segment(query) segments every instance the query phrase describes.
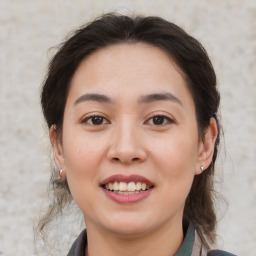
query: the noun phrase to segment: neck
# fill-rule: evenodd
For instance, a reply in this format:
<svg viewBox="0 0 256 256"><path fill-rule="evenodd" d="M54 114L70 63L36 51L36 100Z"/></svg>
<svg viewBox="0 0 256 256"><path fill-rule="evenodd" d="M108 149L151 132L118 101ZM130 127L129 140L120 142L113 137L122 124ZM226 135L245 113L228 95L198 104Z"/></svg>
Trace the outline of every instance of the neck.
<svg viewBox="0 0 256 256"><path fill-rule="evenodd" d="M118 256L122 255L123 256L146 256L151 255L166 256L170 256L175 254L179 248L183 240L183 236L182 221L179 223L175 223L172 225L166 225L159 229L153 232L146 233L126 236L121 236L115 233L112 233L106 230L99 230L93 226L87 225L87 234L88 242L86 252L86 256L96 256L103 255L102 252L104 252L104 255Z"/></svg>

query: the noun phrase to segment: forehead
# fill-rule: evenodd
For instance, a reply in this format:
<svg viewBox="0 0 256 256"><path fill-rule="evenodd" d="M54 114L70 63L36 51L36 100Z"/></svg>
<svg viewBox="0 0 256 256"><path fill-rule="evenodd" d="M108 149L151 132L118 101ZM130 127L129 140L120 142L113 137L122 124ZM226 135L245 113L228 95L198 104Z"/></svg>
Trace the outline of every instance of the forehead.
<svg viewBox="0 0 256 256"><path fill-rule="evenodd" d="M112 45L98 50L89 55L81 62L73 76L71 83L70 93L75 94L78 96L86 91L92 92L105 93L115 96L119 92L126 95L131 95L150 93L154 93L157 91L165 91L170 90L170 92L177 95L186 93L190 98L190 93L188 92L187 85L182 72L173 59L166 52L159 48L146 43L138 42L140 43L125 43Z"/></svg>
<svg viewBox="0 0 256 256"><path fill-rule="evenodd" d="M73 80L79 77L80 70L83 69L83 73L86 69L88 71L87 73L95 74L95 72L99 73L102 75L106 72L123 69L129 71L133 74L138 73L142 71L153 71L158 72L161 70L165 71L171 67L171 69L175 69L179 74L179 75L184 76L182 71L171 57L167 52L155 46L146 43L140 42L136 43L132 42L130 43L123 43L111 45L97 50L88 56L81 62L76 71L73 77ZM89 72L93 69L93 73Z"/></svg>

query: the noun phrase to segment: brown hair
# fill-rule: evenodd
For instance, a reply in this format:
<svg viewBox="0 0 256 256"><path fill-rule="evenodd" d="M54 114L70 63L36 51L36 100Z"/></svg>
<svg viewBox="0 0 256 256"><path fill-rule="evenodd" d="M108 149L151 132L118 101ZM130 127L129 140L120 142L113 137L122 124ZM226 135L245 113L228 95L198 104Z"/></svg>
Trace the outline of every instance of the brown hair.
<svg viewBox="0 0 256 256"><path fill-rule="evenodd" d="M49 67L47 76L42 88L41 101L43 113L49 128L55 123L58 134L61 134L64 110L71 80L74 73L82 60L91 53L99 49L113 44L133 42L144 42L160 48L172 57L183 72L195 104L197 122L199 135L203 140L205 131L209 124L210 118L214 116L220 133L220 126L217 114L220 98L219 94L216 87L216 78L214 70L206 51L201 44L178 26L159 17L128 16L111 13L102 16L78 30L65 42L62 45L51 61ZM188 219L193 222L199 234L205 233L208 239L213 243L215 239L216 217L214 206L214 199L213 182L215 161L217 156L219 141L219 134L218 132L213 158L211 163L207 170L200 175L195 176L190 192L185 203L184 218ZM72 200L67 181L59 181L54 171L51 182L54 193L54 201L50 206L48 212L41 220L39 224L39 230L43 231L44 227L58 214L61 213L63 207Z"/></svg>

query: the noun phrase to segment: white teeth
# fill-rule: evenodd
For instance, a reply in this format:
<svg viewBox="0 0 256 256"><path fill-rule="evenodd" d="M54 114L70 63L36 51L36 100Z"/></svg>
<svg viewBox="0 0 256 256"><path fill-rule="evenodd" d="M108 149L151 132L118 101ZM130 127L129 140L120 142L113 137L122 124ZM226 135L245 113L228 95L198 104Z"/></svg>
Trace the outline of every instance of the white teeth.
<svg viewBox="0 0 256 256"><path fill-rule="evenodd" d="M135 182L129 182L128 185L128 191L133 192L137 189L136 188Z"/></svg>
<svg viewBox="0 0 256 256"><path fill-rule="evenodd" d="M120 194L127 194L136 193L142 190L143 191L144 191L150 188L150 186L143 182L133 182L133 181L128 183L124 182L119 182L115 181L114 183L109 183L105 184L105 188L108 190L115 191Z"/></svg>
<svg viewBox="0 0 256 256"><path fill-rule="evenodd" d="M109 183L105 185L109 185L109 188L106 189L113 190L113 183Z"/></svg>
<svg viewBox="0 0 256 256"><path fill-rule="evenodd" d="M127 183L123 182L120 182L119 185L119 191L127 191L127 187L128 187Z"/></svg>
<svg viewBox="0 0 256 256"><path fill-rule="evenodd" d="M129 191L115 191L115 193L119 194L123 194L127 195L132 194L137 194L141 192L137 191L131 192Z"/></svg>
<svg viewBox="0 0 256 256"><path fill-rule="evenodd" d="M118 191L119 189L119 185L117 181L116 180L113 184L113 190Z"/></svg>
<svg viewBox="0 0 256 256"><path fill-rule="evenodd" d="M147 186L145 183L142 183L141 185L141 189L144 190L146 190Z"/></svg>
<svg viewBox="0 0 256 256"><path fill-rule="evenodd" d="M141 190L141 182L137 182L136 185L136 190Z"/></svg>

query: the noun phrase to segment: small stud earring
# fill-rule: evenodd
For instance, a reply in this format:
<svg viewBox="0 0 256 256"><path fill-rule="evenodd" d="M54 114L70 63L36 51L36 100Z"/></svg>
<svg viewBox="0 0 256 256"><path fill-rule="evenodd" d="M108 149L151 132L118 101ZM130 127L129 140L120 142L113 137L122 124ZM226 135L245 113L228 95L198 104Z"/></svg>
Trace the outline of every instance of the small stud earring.
<svg viewBox="0 0 256 256"><path fill-rule="evenodd" d="M204 167L202 166L200 167L201 171L204 171Z"/></svg>
<svg viewBox="0 0 256 256"><path fill-rule="evenodd" d="M64 178L62 176L63 170L61 168L59 171L59 179L60 179Z"/></svg>

